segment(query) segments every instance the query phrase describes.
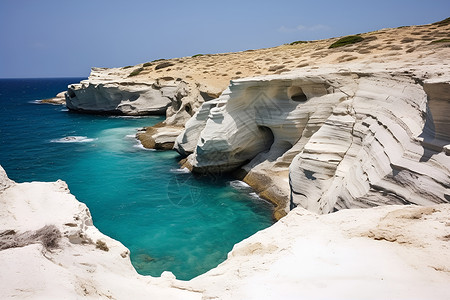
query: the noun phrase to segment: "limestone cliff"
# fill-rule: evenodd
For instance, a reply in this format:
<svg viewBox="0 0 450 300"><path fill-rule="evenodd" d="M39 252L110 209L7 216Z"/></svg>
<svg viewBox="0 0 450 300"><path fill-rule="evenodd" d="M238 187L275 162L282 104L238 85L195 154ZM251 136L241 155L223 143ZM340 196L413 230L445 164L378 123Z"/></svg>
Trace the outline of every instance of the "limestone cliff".
<svg viewBox="0 0 450 300"><path fill-rule="evenodd" d="M299 41L277 47L222 54L200 54L189 57L159 60L121 68L94 68L88 80L78 84L69 86L67 103L70 108L80 111L139 115L144 114L163 114L167 107L167 120L158 126L139 133L139 137L145 146L153 148L170 148L186 122L198 109L203 102L216 98L225 90L231 80L261 75L280 74L285 72L308 67L319 68L325 64L341 64L344 69L346 64L357 62L372 63L392 63L408 67L429 62L440 62L445 58L441 54L446 52L449 23L445 21L433 24L387 29L361 34L362 41L337 48L329 47L340 38L312 41Z"/></svg>
<svg viewBox="0 0 450 300"><path fill-rule="evenodd" d="M343 208L405 203L429 204L449 201L448 155L449 151L449 54L447 37L450 24L445 20L433 24L380 30L359 35L358 42L336 48L330 47L338 38L307 42L296 42L272 48L211 55L202 55L149 62L137 66L111 69L94 68L88 81L70 86L67 95L67 107L77 110L129 114L166 113L166 121L138 132L137 136L146 148L175 149L188 158L185 164L195 172L220 172L242 169L241 175L260 195L278 204L275 217L280 218L291 208L300 205L314 211L324 213ZM231 78L231 85L225 89Z"/></svg>
<svg viewBox="0 0 450 300"><path fill-rule="evenodd" d="M264 196L278 205L278 217L297 205L319 213L327 213L344 208L366 207L387 204L413 204L427 205L449 201L450 189L450 158L445 146L449 144L448 133L449 119L442 113L449 109L450 104L447 92L449 87L448 69L442 74L439 66L424 66L413 69L390 69L388 65L380 64L347 66L341 71L338 65L292 72L288 74L236 80L229 87L218 99L205 103L186 125L186 130L176 139L175 148L182 154L189 155L186 164L195 172L214 172L229 171L241 167L248 173L244 179Z"/></svg>
<svg viewBox="0 0 450 300"><path fill-rule="evenodd" d="M93 68L89 79L82 81L78 84L69 85L66 95L66 104L69 109L79 111L97 113L103 113L133 115L157 114L164 115L172 102L183 97L186 93L185 84L180 80L176 80L173 78L168 78L152 81L137 81L123 75L124 70L118 69L109 69Z"/></svg>

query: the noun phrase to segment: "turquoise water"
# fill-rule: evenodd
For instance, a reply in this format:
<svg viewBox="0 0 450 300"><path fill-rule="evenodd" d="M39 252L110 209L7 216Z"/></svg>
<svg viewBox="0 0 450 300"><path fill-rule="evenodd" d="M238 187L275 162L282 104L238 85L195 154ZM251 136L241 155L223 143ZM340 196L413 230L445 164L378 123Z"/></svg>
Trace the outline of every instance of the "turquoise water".
<svg viewBox="0 0 450 300"><path fill-rule="evenodd" d="M178 279L188 280L207 271L222 262L235 243L272 224L272 206L258 198L250 189L240 182L226 177L221 178L196 176L179 169L177 162L180 157L173 151L152 151L143 149L134 138L137 129L162 121L163 117L150 117L134 118L85 115L68 112L64 107L34 103L36 99L48 98L65 89L69 83L78 82L81 78L66 79L36 79L0 80L0 162L10 178L18 182L35 181L53 181L61 179L67 182L72 193L90 208L96 227L106 234L120 241L131 250L132 263L140 274L158 276L165 270L172 271Z"/></svg>

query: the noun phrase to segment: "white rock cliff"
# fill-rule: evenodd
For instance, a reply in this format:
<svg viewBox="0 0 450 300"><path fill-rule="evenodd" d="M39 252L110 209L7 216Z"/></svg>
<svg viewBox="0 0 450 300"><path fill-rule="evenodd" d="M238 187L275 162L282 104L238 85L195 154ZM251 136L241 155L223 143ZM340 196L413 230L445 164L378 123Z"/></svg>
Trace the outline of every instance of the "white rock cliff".
<svg viewBox="0 0 450 300"><path fill-rule="evenodd" d="M265 196L277 203L280 216L291 208L299 205L317 213L327 213L344 208L367 207L388 204L414 204L427 205L450 202L450 158L447 147L450 143L448 136L449 120L445 113L450 107L447 93L450 85L449 77L436 75L428 81L426 77L439 73L438 68L429 66L422 69L402 69L390 70L387 65L373 65L369 67L354 64L336 72L340 68L323 66L318 70L312 68L281 75L235 80L219 99L205 103L186 125L186 129L177 139L174 148L188 157L186 165L195 172L213 172L228 171L241 167L248 173L244 180Z"/></svg>
<svg viewBox="0 0 450 300"><path fill-rule="evenodd" d="M112 113L130 115L141 115L154 114L165 115L167 109L177 98L181 98L185 92L182 81L171 78L152 81L136 81L132 78L120 76L120 70L97 68L93 68L89 79L82 81L78 84L69 85L66 95L66 106L70 109L83 112L102 113Z"/></svg>

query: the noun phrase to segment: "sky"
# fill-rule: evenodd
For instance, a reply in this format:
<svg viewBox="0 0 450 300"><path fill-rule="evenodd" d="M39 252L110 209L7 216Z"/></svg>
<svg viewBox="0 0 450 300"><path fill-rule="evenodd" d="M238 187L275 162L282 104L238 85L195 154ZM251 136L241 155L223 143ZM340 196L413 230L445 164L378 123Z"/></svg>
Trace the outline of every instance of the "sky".
<svg viewBox="0 0 450 300"><path fill-rule="evenodd" d="M442 20L450 16L450 0L405 0L347 1L328 0L292 1L286 0L264 1L229 0L225 1L204 0L194 1L94 0L65 1L61 0L0 0L0 78L88 77L91 67L118 67L147 62L157 59L190 56L197 54L220 53L271 47L298 40L314 40L348 35L401 26L426 24Z"/></svg>

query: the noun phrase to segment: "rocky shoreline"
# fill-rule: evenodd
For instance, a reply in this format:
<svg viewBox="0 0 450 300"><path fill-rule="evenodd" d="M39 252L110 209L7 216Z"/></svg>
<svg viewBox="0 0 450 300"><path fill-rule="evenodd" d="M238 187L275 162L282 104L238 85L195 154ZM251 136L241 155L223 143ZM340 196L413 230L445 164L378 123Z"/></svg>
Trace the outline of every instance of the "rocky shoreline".
<svg viewBox="0 0 450 300"><path fill-rule="evenodd" d="M225 261L217 267L189 281L179 281L171 272L164 272L159 278L137 274L130 261L129 250L119 242L104 235L94 227L88 208L76 200L63 181L48 183L16 183L8 179L4 171L0 167L0 260L2 264L0 298L64 299L71 298L104 299L261 299L386 299L447 299L450 279L450 204L441 204L428 207L391 205L374 208L345 210L325 215L319 215L298 207L274 225L235 245Z"/></svg>
<svg viewBox="0 0 450 300"><path fill-rule="evenodd" d="M276 224L235 245L227 260L216 268L188 282L177 281L171 273L155 278L137 275L129 262L127 250L119 243L101 234L92 224L88 209L76 201L62 182L15 184L0 170L1 238L12 241L27 234L33 236L46 225L54 225L60 233L56 249L46 249L37 239L19 248L11 247L0 252L3 261L14 262L15 276L1 291L3 296L65 297L74 295L96 298L158 297L168 299L270 299L278 298L341 299L421 298L446 299L450 280L449 250L450 222L450 55L448 37L450 23L447 19L433 24L381 30L363 34L353 43L337 48L329 47L339 39L295 43L267 49L155 61L131 67L108 69L94 68L88 80L70 86L65 95L67 108L82 112L138 115L147 114L166 114L166 121L137 133L144 146L159 149L175 149L184 157L182 165L197 173L235 172L261 196L276 204ZM40 278L37 272L25 273L26 265L47 265L46 275ZM54 289L46 278L57 278L59 289ZM60 206L59 199L66 199L68 207ZM21 264L21 256L30 258ZM58 216L50 212L63 210ZM23 287L20 282L26 282L31 286Z"/></svg>

